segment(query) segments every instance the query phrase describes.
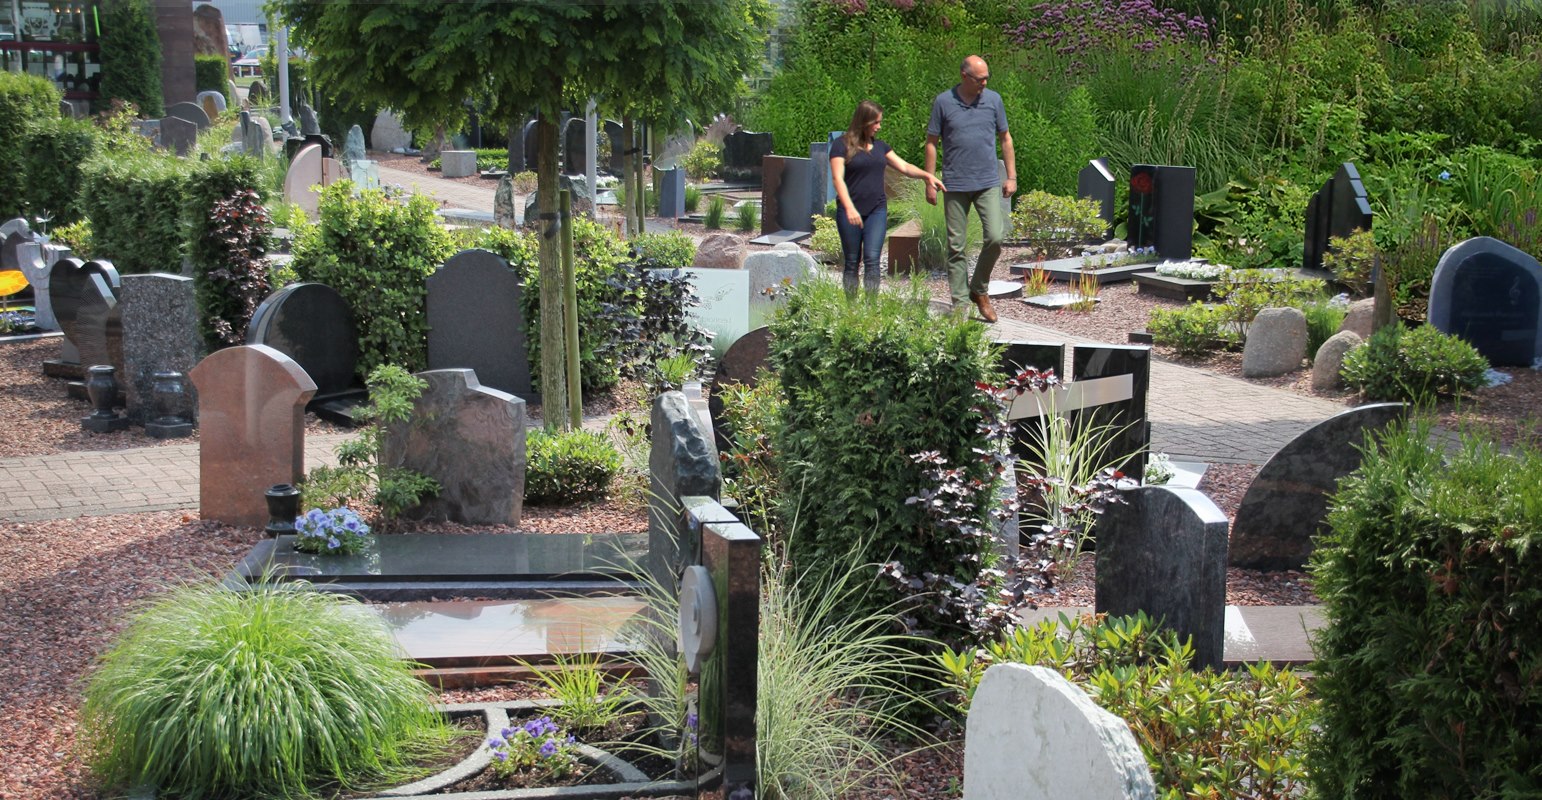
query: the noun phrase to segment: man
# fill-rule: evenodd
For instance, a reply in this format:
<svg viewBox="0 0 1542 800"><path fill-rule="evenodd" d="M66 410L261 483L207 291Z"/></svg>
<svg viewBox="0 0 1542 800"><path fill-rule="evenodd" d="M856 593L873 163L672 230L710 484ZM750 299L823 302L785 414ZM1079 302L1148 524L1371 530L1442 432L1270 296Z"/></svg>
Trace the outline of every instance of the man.
<svg viewBox="0 0 1542 800"><path fill-rule="evenodd" d="M960 83L934 98L924 150L925 170L935 174L938 141L946 143L946 189L943 193L947 235L947 262L953 307L962 310L966 297L974 302L987 323L998 320L987 293L991 273L1001 251L1006 221L1003 198L1016 193L1016 171L1013 147L1000 94L986 88L990 69L981 57L971 54L962 62ZM965 256L969 207L973 206L980 219L983 233L982 249L972 274L968 273ZM1004 184L999 181L997 169L997 142L1008 173ZM928 185L925 199L935 206L937 191Z"/></svg>

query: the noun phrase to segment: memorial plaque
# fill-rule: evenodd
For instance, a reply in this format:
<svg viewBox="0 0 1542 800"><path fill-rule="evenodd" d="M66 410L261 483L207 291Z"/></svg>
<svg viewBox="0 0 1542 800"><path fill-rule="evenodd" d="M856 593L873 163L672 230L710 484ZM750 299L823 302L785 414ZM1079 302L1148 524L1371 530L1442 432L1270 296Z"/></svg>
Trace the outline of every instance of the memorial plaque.
<svg viewBox="0 0 1542 800"><path fill-rule="evenodd" d="M721 357L728 347L749 329L749 273L744 270L716 269L693 269L684 270L700 302L698 306L688 309L688 317L696 324L714 334L712 345L714 357Z"/></svg>
<svg viewBox="0 0 1542 800"><path fill-rule="evenodd" d="M1127 240L1130 248L1142 248L1156 246L1156 217L1157 213L1156 186L1157 167L1152 165L1132 164L1129 185L1129 204L1127 220Z"/></svg>

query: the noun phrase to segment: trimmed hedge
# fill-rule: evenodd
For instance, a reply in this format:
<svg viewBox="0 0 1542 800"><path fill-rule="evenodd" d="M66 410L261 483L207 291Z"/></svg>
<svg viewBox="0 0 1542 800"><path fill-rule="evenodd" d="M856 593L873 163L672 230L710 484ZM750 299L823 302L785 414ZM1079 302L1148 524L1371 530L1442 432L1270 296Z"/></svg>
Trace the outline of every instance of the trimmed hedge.
<svg viewBox="0 0 1542 800"><path fill-rule="evenodd" d="M103 31L99 54L102 66L102 82L100 92L104 104L115 99L134 103L145 117L156 118L162 116L164 111L161 77L161 47L152 10L147 0L108 0L102 4L101 27Z"/></svg>
<svg viewBox="0 0 1542 800"><path fill-rule="evenodd" d="M88 121L69 118L39 119L26 128L21 138L20 159L25 178L23 196L33 216L47 211L52 217L51 226L61 226L76 222L84 217L82 165L102 148L102 138L95 125Z"/></svg>
<svg viewBox="0 0 1542 800"><path fill-rule="evenodd" d="M1431 442L1429 427L1417 424L1392 430L1368 448L1361 468L1340 483L1310 566L1328 625L1316 635L1313 691L1321 700L1320 732L1308 759L1318 798L1406 799L1415 798L1536 798L1542 791L1542 631L1542 571L1536 562L1542 542L1542 453L1524 440L1506 454L1493 442L1469 435L1457 451Z"/></svg>
<svg viewBox="0 0 1542 800"><path fill-rule="evenodd" d="M25 186L22 147L30 124L37 121L57 119L62 95L50 81L37 76L0 71L0 217L10 218L22 215L26 210L23 206Z"/></svg>
<svg viewBox="0 0 1542 800"><path fill-rule="evenodd" d="M227 108L235 108L236 98L230 96L229 90L230 74L229 60L225 57L217 55L197 55L195 59L195 88L197 92L216 91L225 96Z"/></svg>
<svg viewBox="0 0 1542 800"><path fill-rule="evenodd" d="M250 302L253 282L262 284L258 293L265 293L268 284L261 260L266 252L264 244L272 224L259 205L265 196L260 164L251 157L241 155L195 163L186 184L182 214L187 232L186 252L192 267L201 329L210 351L241 342L255 305ZM231 199L249 194L257 203L230 205ZM224 204L223 217L215 211Z"/></svg>
<svg viewBox="0 0 1542 800"><path fill-rule="evenodd" d="M157 272L181 273L181 256L186 235L182 222L189 177L197 163L159 152L137 153L117 153L101 152L82 165L83 209L92 222L93 248L99 256L112 260L121 274Z"/></svg>

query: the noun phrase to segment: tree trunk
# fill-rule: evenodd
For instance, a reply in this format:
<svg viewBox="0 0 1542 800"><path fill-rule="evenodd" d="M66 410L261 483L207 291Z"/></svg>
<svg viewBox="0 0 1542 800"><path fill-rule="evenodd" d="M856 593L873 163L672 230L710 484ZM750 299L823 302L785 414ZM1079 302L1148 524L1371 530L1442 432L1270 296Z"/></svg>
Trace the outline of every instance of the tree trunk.
<svg viewBox="0 0 1542 800"><path fill-rule="evenodd" d="M540 307L541 313L540 329L542 416L546 428L564 430L569 428L567 416L568 400L566 377L566 341L564 323L563 272L560 257L558 153L558 125L543 111L538 117L537 200L538 224L535 228L539 244Z"/></svg>

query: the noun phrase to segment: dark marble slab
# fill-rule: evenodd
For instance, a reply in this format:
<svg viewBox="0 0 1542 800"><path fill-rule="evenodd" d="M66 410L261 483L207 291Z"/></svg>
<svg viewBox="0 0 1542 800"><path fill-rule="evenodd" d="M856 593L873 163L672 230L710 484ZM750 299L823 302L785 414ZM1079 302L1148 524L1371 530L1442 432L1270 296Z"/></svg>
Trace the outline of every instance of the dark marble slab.
<svg viewBox="0 0 1542 800"><path fill-rule="evenodd" d="M1072 376L1077 381L1123 375L1132 375L1132 398L1079 413L1072 423L1079 427L1083 425L1108 425L1117 430L1106 453L1107 462L1122 462L1121 470L1138 480L1143 476L1150 439L1150 425L1147 409L1151 370L1151 347L1135 345L1107 345L1074 345L1072 356Z"/></svg>
<svg viewBox="0 0 1542 800"><path fill-rule="evenodd" d="M1137 286L1138 293L1186 302L1197 300L1204 301L1210 300L1215 282L1160 275L1154 271L1136 272L1132 277Z"/></svg>
<svg viewBox="0 0 1542 800"><path fill-rule="evenodd" d="M1098 203L1100 216L1106 223L1104 238L1111 238L1114 222L1114 208L1116 197L1116 183L1105 158L1098 158L1090 161L1078 174L1078 189L1077 196L1082 199L1090 199Z"/></svg>
<svg viewBox="0 0 1542 800"><path fill-rule="evenodd" d="M387 534L371 536L365 550L348 556L300 554L293 549L294 536L284 536L258 543L236 567L236 574L249 579L259 577L269 570L278 570L284 577L301 578L314 583L433 582L479 580L580 580L618 577L632 560L640 563L647 549L647 534Z"/></svg>
<svg viewBox="0 0 1542 800"><path fill-rule="evenodd" d="M1303 259L1303 268L1310 270L1321 269L1332 237L1348 237L1352 232L1372 230L1373 215L1367 193L1354 164L1345 161L1310 199L1306 208Z"/></svg>
<svg viewBox="0 0 1542 800"><path fill-rule="evenodd" d="M1165 259L1176 260L1188 260L1192 255L1196 171L1193 167L1161 165L1156 167L1156 185L1155 198L1156 210L1154 246L1158 255Z"/></svg>
<svg viewBox="0 0 1542 800"><path fill-rule="evenodd" d="M1100 285L1110 285L1132 280L1137 273L1150 271L1153 267L1150 261L1114 266L1094 268L1085 268L1082 257L1072 257L1039 263L1022 263L1009 265L1009 270L1014 276L1025 277L1041 266L1052 280L1069 283L1081 280L1085 276L1089 276Z"/></svg>
<svg viewBox="0 0 1542 800"><path fill-rule="evenodd" d="M690 525L701 529L702 549L701 564L709 573L717 600L716 643L703 665L699 683L700 734L699 745L705 761L721 766L721 783L709 796L727 798L753 796L756 784L756 717L758 681L761 539L740 522L705 522L697 513L721 519L726 511L714 503L695 506Z"/></svg>
<svg viewBox="0 0 1542 800"><path fill-rule="evenodd" d="M1439 330L1459 336L1469 342L1495 366L1530 366L1542 353L1542 264L1534 257L1493 237L1475 237L1449 248L1438 262L1429 293L1428 321Z"/></svg>

